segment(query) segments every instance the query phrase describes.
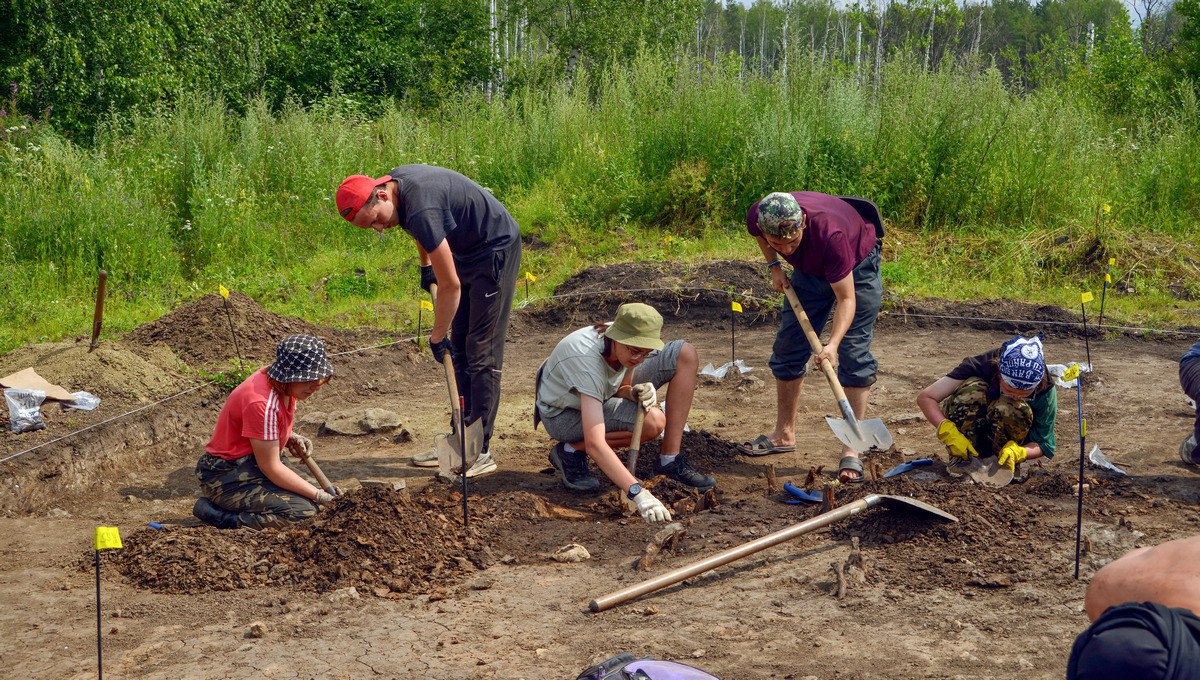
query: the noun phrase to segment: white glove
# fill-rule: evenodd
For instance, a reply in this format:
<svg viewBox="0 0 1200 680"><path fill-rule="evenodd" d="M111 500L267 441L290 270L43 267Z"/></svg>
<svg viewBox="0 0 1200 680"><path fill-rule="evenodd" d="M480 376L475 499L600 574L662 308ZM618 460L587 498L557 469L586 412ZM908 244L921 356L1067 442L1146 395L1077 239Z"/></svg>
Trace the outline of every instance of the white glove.
<svg viewBox="0 0 1200 680"><path fill-rule="evenodd" d="M314 499L313 500L316 505L325 505L333 502L335 496L323 490L318 490Z"/></svg>
<svg viewBox="0 0 1200 680"><path fill-rule="evenodd" d="M646 489L644 489L634 496L633 500L636 505L638 511L646 522L651 523L671 521L672 518L670 513L665 506Z"/></svg>
<svg viewBox="0 0 1200 680"><path fill-rule="evenodd" d="M312 441L308 438L293 432L290 436L286 446L294 455L301 458L305 458L309 456L313 449Z"/></svg>
<svg viewBox="0 0 1200 680"><path fill-rule="evenodd" d="M647 382L632 386L631 395L642 407L646 412L656 405L657 401L656 389L653 383Z"/></svg>

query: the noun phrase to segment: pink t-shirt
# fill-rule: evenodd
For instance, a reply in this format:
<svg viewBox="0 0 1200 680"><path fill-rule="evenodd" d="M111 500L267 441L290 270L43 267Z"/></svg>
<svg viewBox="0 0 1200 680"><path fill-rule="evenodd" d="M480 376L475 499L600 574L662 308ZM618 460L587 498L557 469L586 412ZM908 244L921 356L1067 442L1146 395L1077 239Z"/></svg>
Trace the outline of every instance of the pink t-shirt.
<svg viewBox="0 0 1200 680"><path fill-rule="evenodd" d="M844 278L872 252L877 240L874 226L864 221L854 207L836 196L815 192L791 192L805 212L807 221L802 240L795 251L784 258L797 270L833 283ZM747 215L747 230L753 237L764 235L758 225L758 207L761 199L750 206Z"/></svg>
<svg viewBox="0 0 1200 680"><path fill-rule="evenodd" d="M280 442L281 447L286 444L291 435L296 404L296 399L282 396L270 387L269 379L264 368L256 372L234 389L220 412L213 436L204 448L209 454L227 460L233 460L253 454L250 439Z"/></svg>

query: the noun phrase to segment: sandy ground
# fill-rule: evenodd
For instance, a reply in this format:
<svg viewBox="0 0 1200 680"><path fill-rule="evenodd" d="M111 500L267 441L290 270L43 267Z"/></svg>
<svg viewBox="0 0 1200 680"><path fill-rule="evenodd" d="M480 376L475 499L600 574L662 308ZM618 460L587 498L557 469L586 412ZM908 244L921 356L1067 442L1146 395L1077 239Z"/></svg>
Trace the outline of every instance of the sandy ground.
<svg viewBox="0 0 1200 680"><path fill-rule="evenodd" d="M1175 360L1190 341L1154 342L1120 338L1091 343L1098 374L1085 393L1089 440L1131 473L1125 480L1089 469L1098 489L1083 517L1088 549L1079 581L1073 578L1075 498L1070 491L1079 449L1074 392L1060 389L1059 454L1022 484L998 490L957 489L935 471L894 484L871 481L864 487L953 503L963 527L952 531L884 510L797 539L690 581L599 614L587 613L592 598L813 516L817 509L780 504L766 495L765 466L774 464L781 481L801 481L811 465L835 466L838 446L822 419L836 410L828 387L813 379L802 396L797 453L731 461L718 467L720 508L682 518L689 532L676 554L664 556L648 573L630 568L653 530L640 522L597 513L591 520L516 523L497 550L509 559L446 584L445 596L381 597L265 587L187 595L146 591L109 570L103 580L104 661L108 677L169 678L572 678L588 665L622 651L686 661L723 678L1061 678L1072 640L1088 623L1081 610L1088 575L1130 548L1194 534L1199 522L1200 479L1177 461L1176 449L1192 417L1177 386ZM195 488L191 470L220 404L209 394L204 405L173 406L188 426L98 472L101 483L55 499L55 511L11 512L0 520L5 543L0 562L0 661L7 677L90 678L96 671L94 579L89 553L94 526L119 525L126 537L149 521L188 522ZM405 444L377 436L316 438L317 454L332 480L352 489L355 478L406 479L412 492L427 482L430 471L407 466L407 458L427 447L446 422L442 374L429 357L413 361L397 350L375 350L338 358L339 379L305 404L298 414L374 406L399 412L413 438ZM879 329L875 347L881 368L871 414L885 419L905 455L945 457L932 429L916 417L915 394L963 358L1007 339L1001 332L920 327L893 320ZM509 338L495 451L501 470L474 485L473 496L524 489L563 506L585 509L599 497L568 494L545 469L549 443L544 431L530 429L534 370L565 330L525 324ZM731 381L699 387L689 425L731 442L770 430L775 392L766 366L773 327L739 331L739 354L766 383ZM664 335L693 341L705 362L729 360L728 328L683 325L669 320ZM853 535L860 536L866 572L854 572L840 600L831 564L848 560ZM1047 360L1061 363L1085 358L1081 338L1049 337ZM577 564L554 563L546 555L572 541L586 546L593 558ZM899 520L913 525L910 532L873 533L871 519L894 527ZM248 633L253 622L263 623L263 637Z"/></svg>

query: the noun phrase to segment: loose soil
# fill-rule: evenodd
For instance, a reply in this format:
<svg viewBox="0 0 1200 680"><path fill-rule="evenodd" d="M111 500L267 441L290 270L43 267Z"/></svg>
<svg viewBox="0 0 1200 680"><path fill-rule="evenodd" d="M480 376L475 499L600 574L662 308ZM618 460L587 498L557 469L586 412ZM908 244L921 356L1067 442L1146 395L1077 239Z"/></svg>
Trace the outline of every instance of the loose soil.
<svg viewBox="0 0 1200 680"><path fill-rule="evenodd" d="M9 454L90 424L97 427L1 465L0 526L7 540L0 558L0 658L13 676L81 678L95 674L94 581L90 540L95 526L121 526L125 548L103 554L104 666L115 677L507 678L566 677L621 651L683 660L725 678L1061 678L1072 639L1088 624L1081 610L1087 581L1096 569L1132 548L1194 534L1200 524L1200 479L1174 453L1193 417L1175 383L1176 359L1191 341L1092 338L1092 359L1098 367L1083 397L1089 438L1130 476L1088 468L1079 581L1074 578L1078 434L1073 392L1060 394L1057 455L1001 490L948 478L940 463L897 477L835 487L838 505L871 493L912 496L959 517L949 524L906 510L877 508L600 614L586 612L590 600L813 517L816 505L785 505L786 495L768 488L769 465L777 481L803 484L811 469L824 467L813 488L831 481L840 448L823 419L837 411L827 385L811 380L801 396L796 452L755 458L737 455L734 444L771 430L775 392L766 368L775 325L738 326L739 357L755 368L749 375L700 381L683 445L693 464L717 476L718 488L705 497L653 475L659 442L643 445L637 472L674 510L687 533L643 572L633 568L656 530L623 513L616 490L606 483L598 494L575 494L562 488L546 457L552 442L531 427L533 373L560 337L580 326L609 317L618 302L649 298L615 291L673 271L664 263L587 271L563 289L602 292L517 315L507 348L502 400L493 448L500 469L469 484L469 528L463 528L460 490L407 463L446 429L444 372L427 356L401 345L336 356L337 378L298 409L299 429L314 438L322 469L348 493L313 519L283 530L223 532L197 525L189 513L197 488L192 470L224 397L210 386L106 424L102 421L200 383L189 366L227 361L234 349L209 350L199 318L215 325L213 344L228 330L220 300L212 295L100 349L120 355L82 356L75 344L19 350L0 359L0 366L35 365L46 378L105 397L97 412L81 413L45 408L49 431L0 438ZM934 325L892 312L882 321L874 346L882 370L869 407L895 435L896 448L867 457L881 469L944 451L913 403L917 392L962 360L1064 313L1013 308L1013 316L1034 322L1009 326ZM679 290L657 294L669 338L684 337L697 346L702 363L729 361L727 271L742 271L724 264L678 275ZM318 436L320 413L372 406L399 412L412 438ZM1047 359L1056 364L1085 358L1081 338L1048 334ZM325 336L334 350L369 344L294 319L279 326ZM591 557L581 563L559 563L553 554L567 544L583 545ZM269 313L235 294L242 319L275 321ZM754 266L744 285L755 297L771 298ZM359 487L362 479L407 482L408 488ZM723 292L693 297L681 289L686 281ZM275 337L253 346L259 362L268 359ZM769 319L774 302L746 311ZM974 313L999 316L988 301Z"/></svg>

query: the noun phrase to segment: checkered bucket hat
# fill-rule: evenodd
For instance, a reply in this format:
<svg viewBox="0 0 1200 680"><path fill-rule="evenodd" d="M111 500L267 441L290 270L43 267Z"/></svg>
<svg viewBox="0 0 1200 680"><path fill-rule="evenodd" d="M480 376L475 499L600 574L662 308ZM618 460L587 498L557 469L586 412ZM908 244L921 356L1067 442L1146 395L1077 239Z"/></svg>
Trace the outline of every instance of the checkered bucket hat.
<svg viewBox="0 0 1200 680"><path fill-rule="evenodd" d="M334 370L327 356L324 342L315 336L303 334L286 336L277 346L275 361L267 369L268 377L282 383L308 382L322 379L334 374Z"/></svg>

